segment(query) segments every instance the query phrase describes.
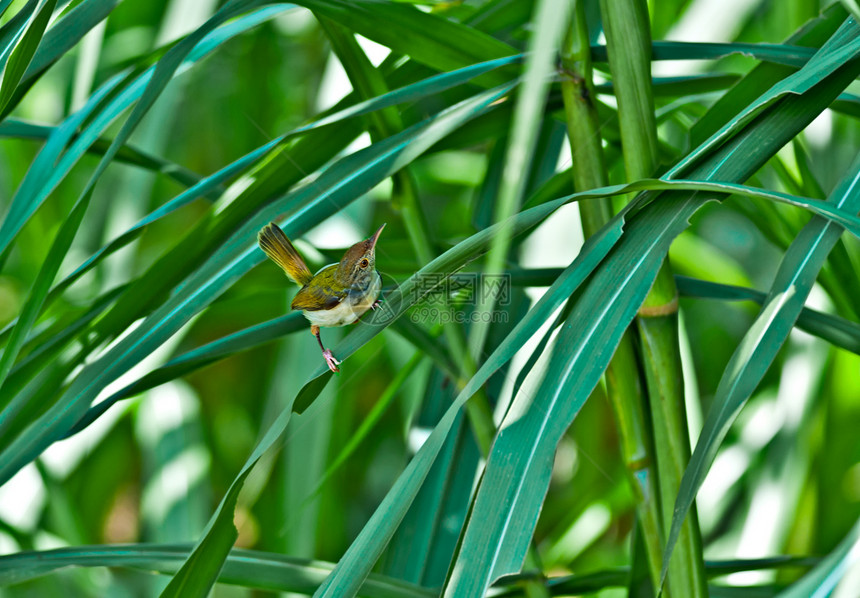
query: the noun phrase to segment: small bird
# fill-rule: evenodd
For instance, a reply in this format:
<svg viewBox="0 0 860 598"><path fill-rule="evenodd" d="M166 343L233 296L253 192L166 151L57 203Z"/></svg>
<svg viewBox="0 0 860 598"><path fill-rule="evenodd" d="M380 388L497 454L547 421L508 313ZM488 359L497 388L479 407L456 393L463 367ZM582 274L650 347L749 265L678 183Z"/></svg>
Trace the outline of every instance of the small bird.
<svg viewBox="0 0 860 598"><path fill-rule="evenodd" d="M288 277L302 287L291 302L292 310L301 310L311 324L311 331L316 337L331 372L339 372L339 362L323 344L320 335L320 327L336 327L354 323L369 309L374 309L378 306L382 283L381 275L375 270L375 248L385 223L370 237L351 246L345 253L339 263L327 265L313 275L286 235L275 223L270 223L258 232L258 244L269 258L282 268Z"/></svg>

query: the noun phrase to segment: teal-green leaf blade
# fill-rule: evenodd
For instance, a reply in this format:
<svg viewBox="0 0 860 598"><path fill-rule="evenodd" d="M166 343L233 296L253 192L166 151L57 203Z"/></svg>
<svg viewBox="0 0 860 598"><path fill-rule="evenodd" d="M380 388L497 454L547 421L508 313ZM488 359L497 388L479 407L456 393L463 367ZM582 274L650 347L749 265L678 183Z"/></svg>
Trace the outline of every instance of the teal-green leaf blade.
<svg viewBox="0 0 860 598"><path fill-rule="evenodd" d="M6 65L0 89L0 121L8 114L7 108L17 85L23 76L33 57L45 31L56 4L56 0L46 0L32 21L18 44L12 52Z"/></svg>
<svg viewBox="0 0 860 598"><path fill-rule="evenodd" d="M858 521L846 536L832 552L803 577L784 591L778 594L777 598L825 598L830 596L847 571L852 565L856 567L860 553L860 521Z"/></svg>
<svg viewBox="0 0 860 598"><path fill-rule="evenodd" d="M732 356L716 391L713 404L683 477L674 509L672 524L664 553L664 571L682 524L731 424L772 363L798 318L821 268L843 230L840 226L820 218L813 218L804 228L786 252L760 313ZM827 200L847 212L860 212L860 159L858 159Z"/></svg>

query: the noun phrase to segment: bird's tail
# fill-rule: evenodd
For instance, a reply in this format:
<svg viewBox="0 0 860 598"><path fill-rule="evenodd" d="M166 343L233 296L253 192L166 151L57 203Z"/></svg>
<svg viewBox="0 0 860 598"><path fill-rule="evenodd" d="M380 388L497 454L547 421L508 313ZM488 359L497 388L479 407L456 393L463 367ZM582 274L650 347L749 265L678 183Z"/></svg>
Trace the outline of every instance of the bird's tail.
<svg viewBox="0 0 860 598"><path fill-rule="evenodd" d="M261 248L268 257L284 270L288 277L298 284L304 286L310 282L313 276L304 261L283 231L275 223L270 223L258 232L258 242Z"/></svg>

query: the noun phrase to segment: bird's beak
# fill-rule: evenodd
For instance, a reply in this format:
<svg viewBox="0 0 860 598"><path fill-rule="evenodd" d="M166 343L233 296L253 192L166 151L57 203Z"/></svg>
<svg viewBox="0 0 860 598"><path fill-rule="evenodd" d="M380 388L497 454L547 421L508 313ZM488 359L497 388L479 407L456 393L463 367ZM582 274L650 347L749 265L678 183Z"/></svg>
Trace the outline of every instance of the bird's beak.
<svg viewBox="0 0 860 598"><path fill-rule="evenodd" d="M385 222L375 233L372 237L369 238L370 244L371 249L374 249L379 237L386 225Z"/></svg>

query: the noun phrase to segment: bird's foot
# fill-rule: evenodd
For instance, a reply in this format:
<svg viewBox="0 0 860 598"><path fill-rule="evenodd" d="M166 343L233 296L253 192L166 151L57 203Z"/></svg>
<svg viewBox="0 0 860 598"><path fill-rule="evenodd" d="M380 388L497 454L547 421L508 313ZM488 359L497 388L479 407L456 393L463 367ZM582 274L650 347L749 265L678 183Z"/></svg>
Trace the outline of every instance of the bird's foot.
<svg viewBox="0 0 860 598"><path fill-rule="evenodd" d="M383 303L383 299L379 298L374 301L371 306L370 306L373 311Z"/></svg>
<svg viewBox="0 0 860 598"><path fill-rule="evenodd" d="M341 370L337 367L341 362L336 359L333 355L330 349L323 350L323 356L329 368L332 372L337 373Z"/></svg>

